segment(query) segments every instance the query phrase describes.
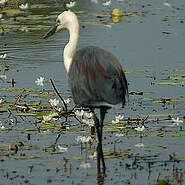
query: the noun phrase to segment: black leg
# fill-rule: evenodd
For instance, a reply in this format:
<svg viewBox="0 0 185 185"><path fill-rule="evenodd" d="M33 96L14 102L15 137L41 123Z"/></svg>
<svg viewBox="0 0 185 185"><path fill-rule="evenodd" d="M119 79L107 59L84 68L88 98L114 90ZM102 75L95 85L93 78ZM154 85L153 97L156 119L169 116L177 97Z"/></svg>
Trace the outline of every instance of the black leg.
<svg viewBox="0 0 185 185"><path fill-rule="evenodd" d="M101 108L100 109L100 116L101 120L100 127L100 151L101 155L99 156L101 156L103 171L104 174L106 170L106 168L104 158L103 150L102 145L102 140L103 128L103 124L105 116L107 110L108 109L103 107Z"/></svg>
<svg viewBox="0 0 185 185"><path fill-rule="evenodd" d="M102 163L102 172L105 173L106 168L104 158L102 143L102 138L103 128L103 124L107 108L102 107L101 109L100 107L100 113L101 123L95 114L94 111L90 110L93 112L95 124L96 129L97 133L98 142L97 149L97 170L98 174L101 174L101 161Z"/></svg>
<svg viewBox="0 0 185 185"><path fill-rule="evenodd" d="M93 111L94 117L95 125L97 133L98 140L97 149L97 173L100 174L101 170L101 166L100 161L101 163L100 158L101 154L100 156L101 153L100 148L100 134L99 125L99 121L94 112Z"/></svg>
<svg viewBox="0 0 185 185"><path fill-rule="evenodd" d="M58 135L55 141L54 145L56 145L61 135L62 134L58 134Z"/></svg>
<svg viewBox="0 0 185 185"><path fill-rule="evenodd" d="M97 173L100 174L101 172L101 154L100 156L101 152L100 149L100 145L98 141L97 148ZM97 131L97 133L98 133L98 132Z"/></svg>
<svg viewBox="0 0 185 185"><path fill-rule="evenodd" d="M100 139L98 144L99 146L100 157L102 162L103 173L105 173L106 168L105 165L104 157L102 143L102 128L100 127L102 127L100 124L99 136L100 134Z"/></svg>

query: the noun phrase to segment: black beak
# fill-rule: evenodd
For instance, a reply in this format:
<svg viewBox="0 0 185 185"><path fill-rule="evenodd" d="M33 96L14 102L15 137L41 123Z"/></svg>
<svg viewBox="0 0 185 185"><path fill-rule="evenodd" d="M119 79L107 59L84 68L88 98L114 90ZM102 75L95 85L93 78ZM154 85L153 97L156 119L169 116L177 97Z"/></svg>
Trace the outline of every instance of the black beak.
<svg viewBox="0 0 185 185"><path fill-rule="evenodd" d="M56 30L58 25L57 24L51 28L44 36L43 39L45 39L51 36L55 33L56 33Z"/></svg>

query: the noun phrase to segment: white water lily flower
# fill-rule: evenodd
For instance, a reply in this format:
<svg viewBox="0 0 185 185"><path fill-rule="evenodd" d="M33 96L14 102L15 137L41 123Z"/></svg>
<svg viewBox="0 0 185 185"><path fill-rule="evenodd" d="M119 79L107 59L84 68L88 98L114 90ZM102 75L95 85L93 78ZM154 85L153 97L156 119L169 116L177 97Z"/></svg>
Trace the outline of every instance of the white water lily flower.
<svg viewBox="0 0 185 185"><path fill-rule="evenodd" d="M38 85L36 86L44 86L44 82L43 84L44 80L44 77L41 77L37 78L38 79L34 82Z"/></svg>
<svg viewBox="0 0 185 185"><path fill-rule="evenodd" d="M22 10L27 10L28 8L28 3L24 4L26 5L22 4L18 7Z"/></svg>
<svg viewBox="0 0 185 185"><path fill-rule="evenodd" d="M167 2L164 2L163 5L167 7L171 8L171 4Z"/></svg>
<svg viewBox="0 0 185 185"><path fill-rule="evenodd" d="M140 148L145 146L144 145L142 142L141 142L138 143L134 146Z"/></svg>
<svg viewBox="0 0 185 185"><path fill-rule="evenodd" d="M63 147L60 145L57 146L57 147L60 152L67 152L68 150L68 148L67 147Z"/></svg>
<svg viewBox="0 0 185 185"><path fill-rule="evenodd" d="M112 120L112 124L116 124L119 123L119 120Z"/></svg>
<svg viewBox="0 0 185 185"><path fill-rule="evenodd" d="M115 136L120 137L122 137L126 134L121 133L117 133Z"/></svg>
<svg viewBox="0 0 185 185"><path fill-rule="evenodd" d="M3 129L1 130L5 129L5 125L4 127L1 121L0 122L0 129Z"/></svg>
<svg viewBox="0 0 185 185"><path fill-rule="evenodd" d="M0 19L4 18L3 17L3 14L0 13Z"/></svg>
<svg viewBox="0 0 185 185"><path fill-rule="evenodd" d="M82 110L78 111L80 110L76 110L75 113L76 116L80 117L84 115L84 111Z"/></svg>
<svg viewBox="0 0 185 185"><path fill-rule="evenodd" d="M5 126L1 125L3 126L0 126L0 129L3 130L5 129Z"/></svg>
<svg viewBox="0 0 185 185"><path fill-rule="evenodd" d="M87 120L86 119L82 119L81 123L82 121L82 123L87 124Z"/></svg>
<svg viewBox="0 0 185 185"><path fill-rule="evenodd" d="M89 136L87 137L83 136L77 136L76 141L82 143L89 143L91 141L91 137Z"/></svg>
<svg viewBox="0 0 185 185"><path fill-rule="evenodd" d="M178 118L180 117L175 118L177 119L173 118L172 119L172 123L177 123L175 124L179 123L183 123L183 121Z"/></svg>
<svg viewBox="0 0 185 185"><path fill-rule="evenodd" d="M179 123L175 123L175 122L171 125L172 127L179 126Z"/></svg>
<svg viewBox="0 0 185 185"><path fill-rule="evenodd" d="M110 6L112 2L110 1L112 0L108 1L105 2L101 4L104 6Z"/></svg>
<svg viewBox="0 0 185 185"><path fill-rule="evenodd" d="M7 78L7 76L5 75L0 75L0 78L6 80Z"/></svg>
<svg viewBox="0 0 185 185"><path fill-rule="evenodd" d="M10 122L13 123L14 123L14 119L10 119Z"/></svg>
<svg viewBox="0 0 185 185"><path fill-rule="evenodd" d="M65 129L68 130L71 128L68 126L66 126Z"/></svg>
<svg viewBox="0 0 185 185"><path fill-rule="evenodd" d="M138 127L134 129L139 132L143 132L145 129L145 127L143 125L142 127Z"/></svg>
<svg viewBox="0 0 185 185"><path fill-rule="evenodd" d="M43 121L46 122L50 121L52 118L51 116L43 116Z"/></svg>
<svg viewBox="0 0 185 185"><path fill-rule="evenodd" d="M75 6L76 2L75 1L73 2L67 3L66 6L67 8L71 8Z"/></svg>
<svg viewBox="0 0 185 185"><path fill-rule="evenodd" d="M1 55L0 54L0 59L6 59L7 55L6 53Z"/></svg>
<svg viewBox="0 0 185 185"><path fill-rule="evenodd" d="M104 24L104 26L108 28L112 28L112 25Z"/></svg>
<svg viewBox="0 0 185 185"><path fill-rule="evenodd" d="M7 1L8 3L8 0L0 0L0 5L4 5Z"/></svg>
<svg viewBox="0 0 185 185"><path fill-rule="evenodd" d="M116 124L123 120L124 116L124 115L119 114L118 116L115 116L115 120L112 120L112 124Z"/></svg>
<svg viewBox="0 0 185 185"><path fill-rule="evenodd" d="M91 164L86 162L79 165L81 166L79 167L84 168L91 168Z"/></svg>
<svg viewBox="0 0 185 185"><path fill-rule="evenodd" d="M2 99L0 99L0 104L4 102L4 100Z"/></svg>
<svg viewBox="0 0 185 185"><path fill-rule="evenodd" d="M56 109L60 112L62 111L62 108L60 108Z"/></svg>
<svg viewBox="0 0 185 185"><path fill-rule="evenodd" d="M91 0L91 2L97 4L98 2L98 0Z"/></svg>
<svg viewBox="0 0 185 185"><path fill-rule="evenodd" d="M64 99L65 104L69 104L70 103L70 99L69 98L65 100Z"/></svg>
<svg viewBox="0 0 185 185"><path fill-rule="evenodd" d="M19 30L23 32L28 32L29 30L27 26L21 26Z"/></svg>
<svg viewBox="0 0 185 185"><path fill-rule="evenodd" d="M120 114L117 116L115 116L116 120L122 121L124 117L125 116Z"/></svg>
<svg viewBox="0 0 185 185"><path fill-rule="evenodd" d="M94 120L92 119L82 119L82 123L83 123L89 126L89 127L93 127L94 125Z"/></svg>
<svg viewBox="0 0 185 185"><path fill-rule="evenodd" d="M97 152L93 152L95 153L93 155L89 155L89 157L87 158L91 159L95 159L97 156Z"/></svg>
<svg viewBox="0 0 185 185"><path fill-rule="evenodd" d="M95 123L93 119L89 119L84 122L90 127L92 127L96 124Z"/></svg>
<svg viewBox="0 0 185 185"><path fill-rule="evenodd" d="M59 104L59 99L58 101L55 97L55 99L50 99L49 102L52 107L57 107Z"/></svg>
<svg viewBox="0 0 185 185"><path fill-rule="evenodd" d="M93 113L91 112L85 112L85 114L84 115L89 119L93 117Z"/></svg>

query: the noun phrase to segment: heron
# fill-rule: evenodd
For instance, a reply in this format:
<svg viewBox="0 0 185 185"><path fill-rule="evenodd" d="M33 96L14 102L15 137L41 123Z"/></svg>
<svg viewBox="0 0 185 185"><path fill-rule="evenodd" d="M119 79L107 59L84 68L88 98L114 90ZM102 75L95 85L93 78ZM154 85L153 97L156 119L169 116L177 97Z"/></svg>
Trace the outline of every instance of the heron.
<svg viewBox="0 0 185 185"><path fill-rule="evenodd" d="M104 119L108 109L115 107L124 107L126 100L126 95L128 95L128 86L126 77L122 68L116 57L110 53L110 52L96 46L88 46L78 50L77 49L79 38L79 22L77 17L75 13L71 11L65 11L58 15L56 20L56 24L43 36L46 38L66 28L69 32L69 42L65 45L63 53L64 63L68 78L68 84L75 104L84 108L88 108L92 111L96 129L98 141L97 148L97 170L98 174L102 173L105 174L106 169L103 151L102 146L102 138ZM99 119L95 111L95 109L100 109L100 114Z"/></svg>

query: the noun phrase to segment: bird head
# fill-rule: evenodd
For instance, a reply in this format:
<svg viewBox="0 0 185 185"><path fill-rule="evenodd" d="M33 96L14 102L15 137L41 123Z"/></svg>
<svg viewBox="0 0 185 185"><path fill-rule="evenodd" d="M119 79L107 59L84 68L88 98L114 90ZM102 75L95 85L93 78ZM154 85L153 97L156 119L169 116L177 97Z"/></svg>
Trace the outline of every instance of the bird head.
<svg viewBox="0 0 185 185"><path fill-rule="evenodd" d="M44 39L49 37L53 35L54 33L59 32L64 29L70 29L70 27L75 25L75 22L78 26L78 21L77 17L73 12L69 11L65 11L60 14L58 16L56 20L56 24L45 34L43 38L44 38Z"/></svg>

